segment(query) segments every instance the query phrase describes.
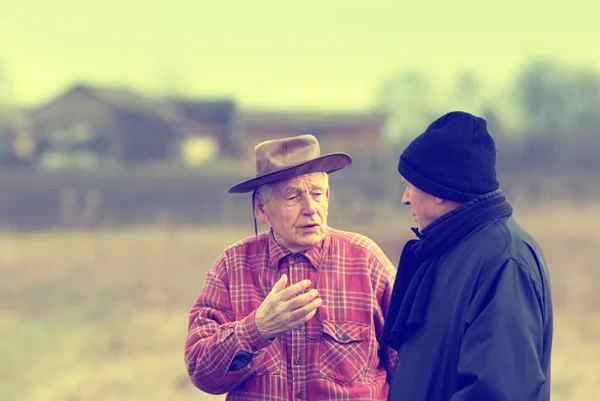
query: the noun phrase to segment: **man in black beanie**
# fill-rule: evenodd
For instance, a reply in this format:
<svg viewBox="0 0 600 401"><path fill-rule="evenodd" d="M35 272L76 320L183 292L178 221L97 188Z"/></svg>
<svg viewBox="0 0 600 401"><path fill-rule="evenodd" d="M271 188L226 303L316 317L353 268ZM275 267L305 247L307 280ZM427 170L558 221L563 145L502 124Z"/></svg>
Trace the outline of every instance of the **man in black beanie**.
<svg viewBox="0 0 600 401"><path fill-rule="evenodd" d="M436 120L406 148L399 159L398 170L406 187L402 201L411 207L417 227L412 228L418 238L406 242L401 255L390 305L380 340L399 352L387 400L440 401L550 400L550 365L553 329L551 289L548 270L540 245L512 216L512 207L500 190L495 170L496 158L495 142L488 132L485 119L463 112L451 112Z"/></svg>

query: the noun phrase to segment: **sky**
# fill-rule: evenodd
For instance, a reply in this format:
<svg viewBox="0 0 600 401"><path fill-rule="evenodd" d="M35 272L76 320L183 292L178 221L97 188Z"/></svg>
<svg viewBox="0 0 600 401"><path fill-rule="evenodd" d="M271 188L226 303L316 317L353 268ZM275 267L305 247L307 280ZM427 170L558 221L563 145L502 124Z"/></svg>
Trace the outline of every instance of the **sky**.
<svg viewBox="0 0 600 401"><path fill-rule="evenodd" d="M472 71L492 85L503 86L528 62L539 57L553 57L565 63L600 69L600 2L596 0L575 0L553 4L545 0L488 2L471 0L441 1L356 1L342 0L290 2L263 0L242 1L174 0L161 2L108 0L90 3L72 0L39 1L20 0L3 3L0 17L0 95L20 104L37 104L50 100L76 82L86 82L101 85L125 85L148 94L159 94L167 91L202 97L231 97L244 107L268 109L355 110L371 106L378 87L385 78L408 69L421 72L440 85L449 84L460 71Z"/></svg>

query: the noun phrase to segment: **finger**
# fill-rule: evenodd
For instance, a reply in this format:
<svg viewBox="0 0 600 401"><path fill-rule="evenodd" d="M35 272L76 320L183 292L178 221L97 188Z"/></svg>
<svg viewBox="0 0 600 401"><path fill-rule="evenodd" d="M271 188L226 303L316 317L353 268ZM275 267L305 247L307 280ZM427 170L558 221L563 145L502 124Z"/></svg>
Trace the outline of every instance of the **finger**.
<svg viewBox="0 0 600 401"><path fill-rule="evenodd" d="M278 295L281 300L287 300L293 296L304 291L306 289L311 285L311 281L307 279L308 280L303 280L284 289L284 290L280 291Z"/></svg>
<svg viewBox="0 0 600 401"><path fill-rule="evenodd" d="M283 274L281 277L275 284L272 288L269 294L269 295L278 293L284 289L287 283L288 279L286 274Z"/></svg>
<svg viewBox="0 0 600 401"><path fill-rule="evenodd" d="M314 309L301 316L293 322L290 326L290 327L295 328L307 322L314 317L318 309Z"/></svg>
<svg viewBox="0 0 600 401"><path fill-rule="evenodd" d="M300 320L304 317L311 313L316 311L322 304L322 298L315 298L315 299L306 304L290 313L291 319L295 321L296 320Z"/></svg>
<svg viewBox="0 0 600 401"><path fill-rule="evenodd" d="M306 293L292 298L284 303L284 309L291 312L297 309L302 307L317 297L318 293L317 289L311 289Z"/></svg>

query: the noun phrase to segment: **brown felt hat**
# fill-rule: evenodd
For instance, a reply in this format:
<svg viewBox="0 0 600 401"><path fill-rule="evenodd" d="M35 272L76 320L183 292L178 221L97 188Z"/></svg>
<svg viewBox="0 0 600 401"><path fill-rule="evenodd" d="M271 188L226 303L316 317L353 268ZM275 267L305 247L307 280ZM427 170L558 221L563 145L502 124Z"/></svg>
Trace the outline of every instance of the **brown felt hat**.
<svg viewBox="0 0 600 401"><path fill-rule="evenodd" d="M269 140L262 142L255 147L256 165L256 177L247 180L233 186L229 189L228 193L244 193L251 192L262 185L288 179L297 176L321 171L331 173L347 167L352 163L351 157L344 153L332 153L321 156L319 143L313 135L306 134L282 139Z"/></svg>

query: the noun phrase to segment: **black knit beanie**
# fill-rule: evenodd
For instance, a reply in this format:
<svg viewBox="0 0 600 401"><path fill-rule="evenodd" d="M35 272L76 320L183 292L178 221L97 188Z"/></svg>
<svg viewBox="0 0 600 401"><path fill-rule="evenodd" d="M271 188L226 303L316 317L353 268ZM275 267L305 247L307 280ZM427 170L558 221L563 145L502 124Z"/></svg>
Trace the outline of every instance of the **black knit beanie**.
<svg viewBox="0 0 600 401"><path fill-rule="evenodd" d="M426 131L413 140L399 157L398 172L409 182L423 191L440 198L462 202L466 202L478 196L499 189L499 183L496 177L496 152L495 143L487 130L487 122L482 118L460 111L455 111L444 115L429 125Z"/></svg>

